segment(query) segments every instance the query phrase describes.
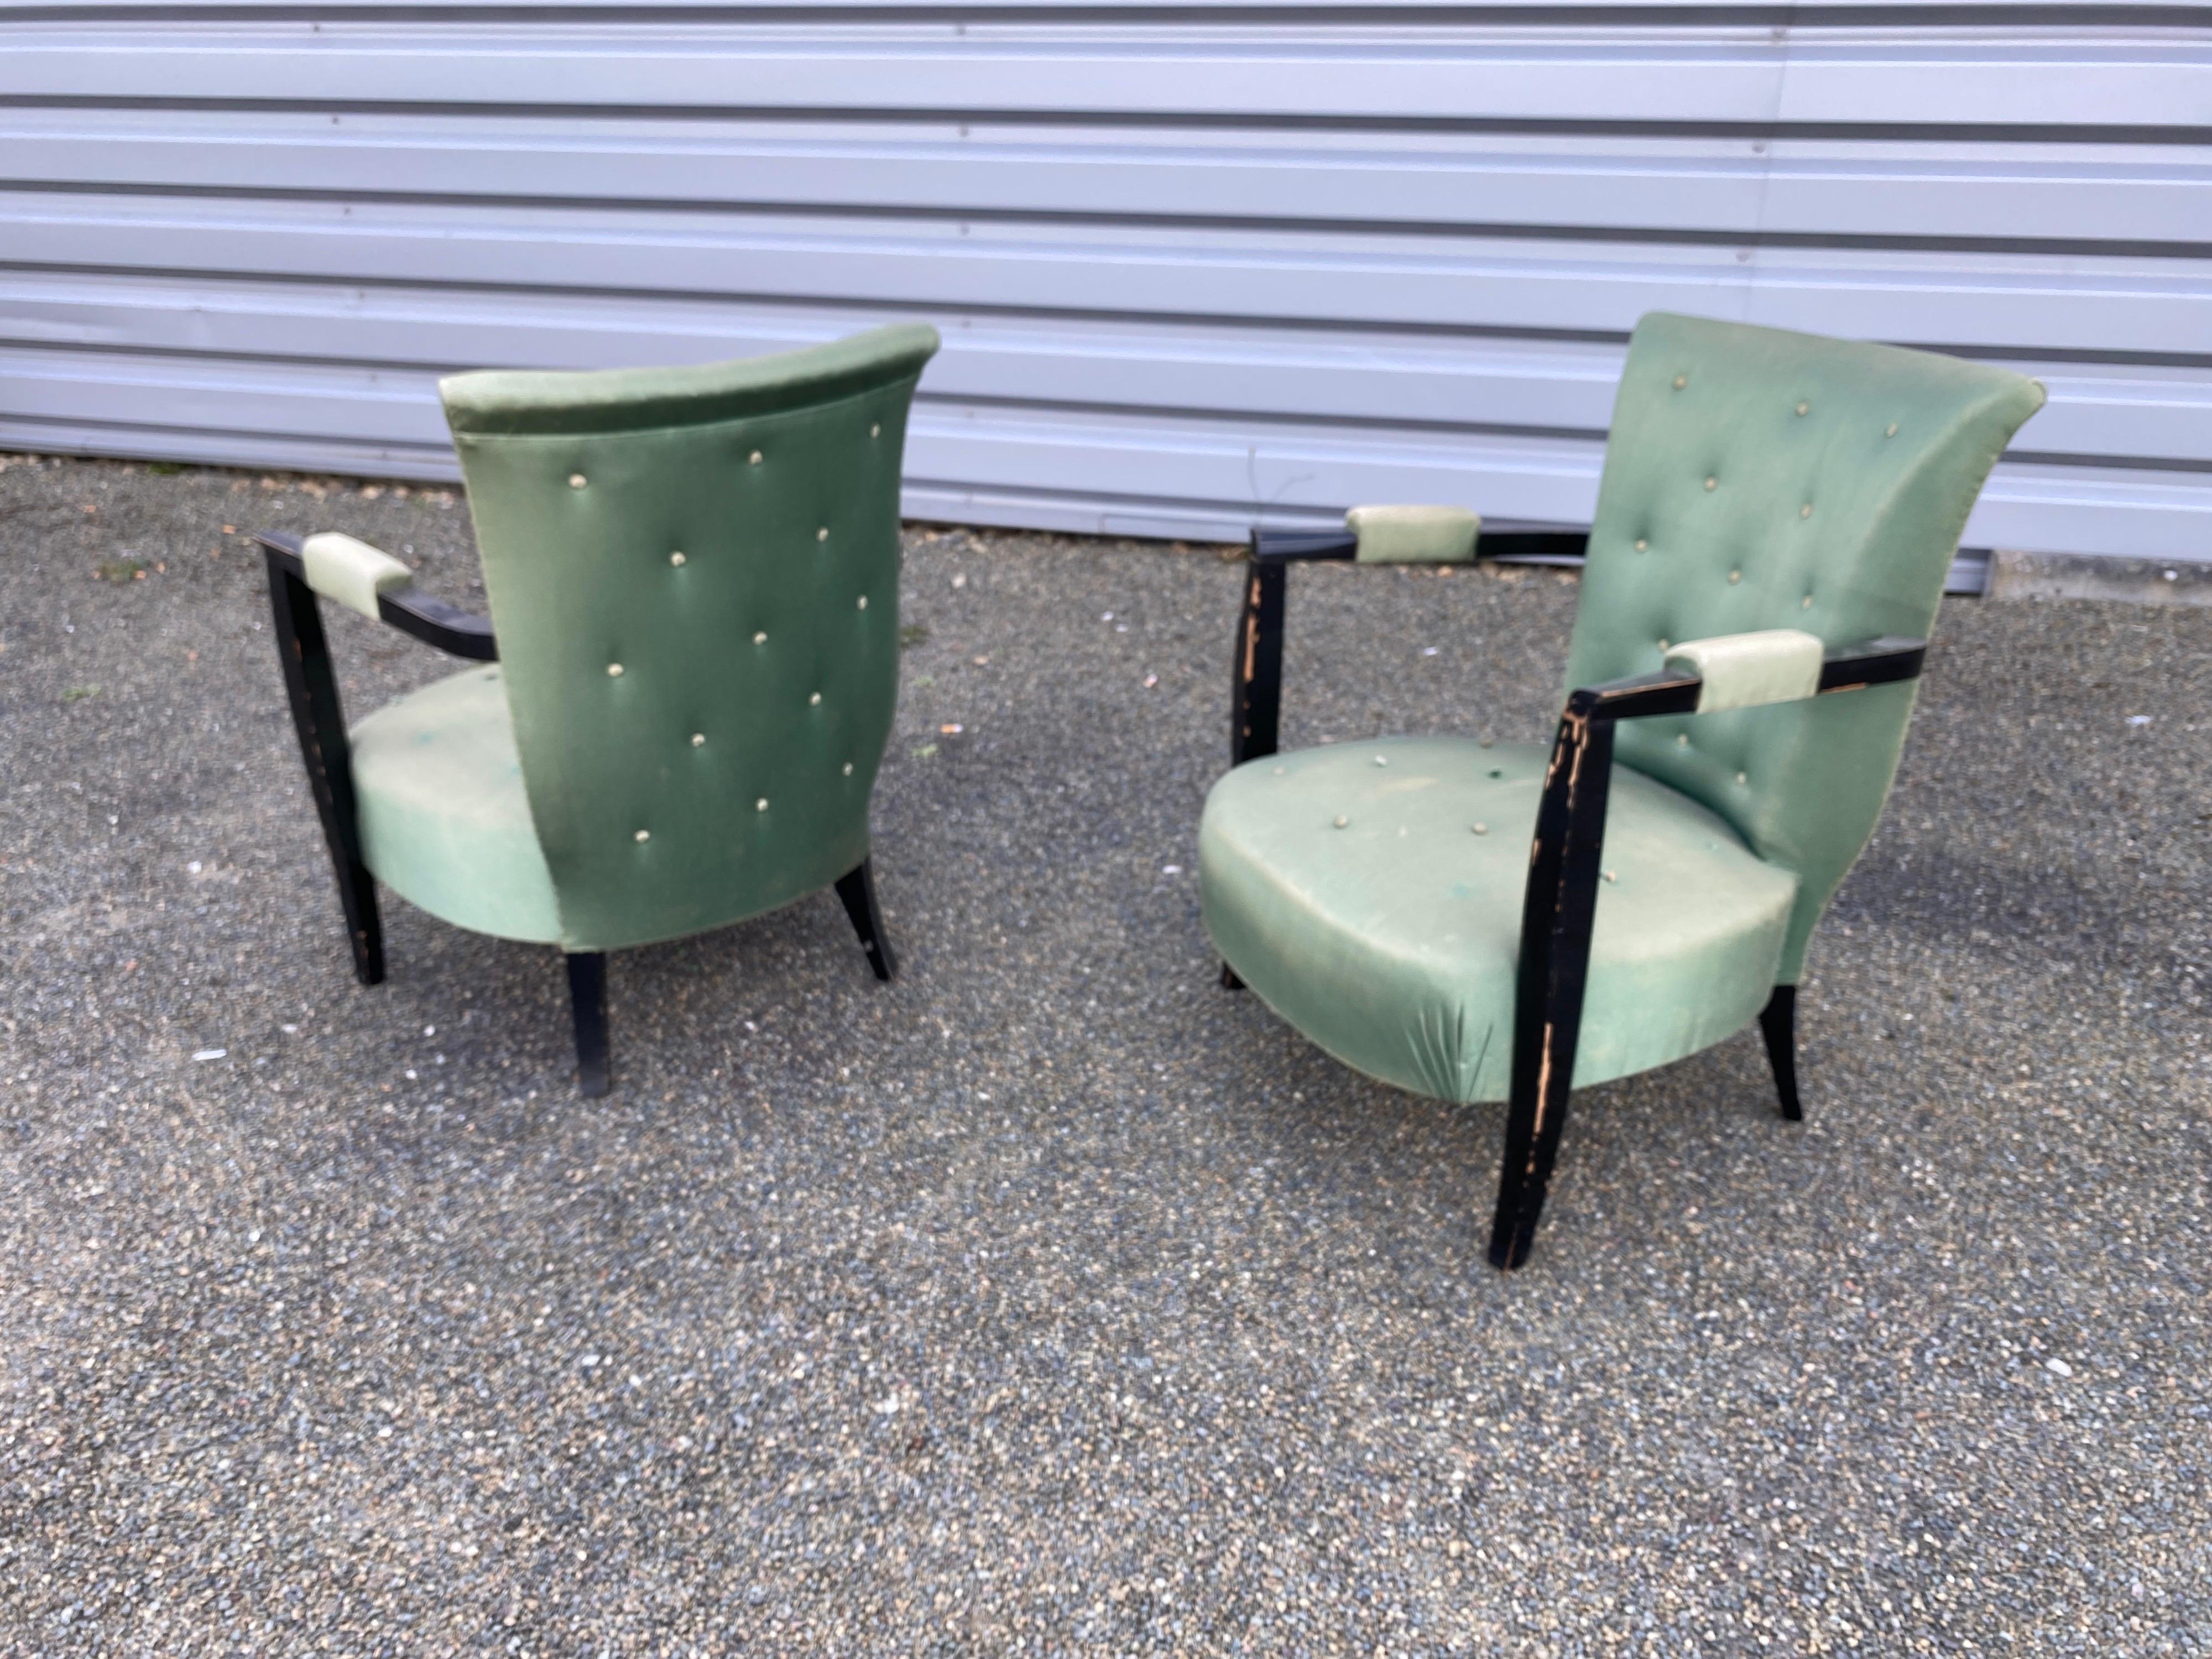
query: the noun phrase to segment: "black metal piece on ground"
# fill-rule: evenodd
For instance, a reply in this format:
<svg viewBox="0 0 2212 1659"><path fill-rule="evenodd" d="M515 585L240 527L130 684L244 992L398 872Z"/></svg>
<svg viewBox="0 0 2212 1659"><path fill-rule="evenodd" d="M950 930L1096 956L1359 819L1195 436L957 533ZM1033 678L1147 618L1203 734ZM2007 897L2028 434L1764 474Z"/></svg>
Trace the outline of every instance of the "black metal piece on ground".
<svg viewBox="0 0 2212 1659"><path fill-rule="evenodd" d="M606 1004L605 952L566 952L565 962L570 994L580 1093L586 1097L605 1097L610 1091L610 1044Z"/></svg>
<svg viewBox="0 0 2212 1659"><path fill-rule="evenodd" d="M381 621L449 653L472 660L496 660L497 652L491 624L486 620L411 587L379 596L379 610ZM270 532L254 532L254 539L266 550L272 568L281 562L289 573L305 582L300 538Z"/></svg>
<svg viewBox="0 0 2212 1659"><path fill-rule="evenodd" d="M1225 961L1221 964L1220 982L1223 988L1232 991L1241 991L1247 988L1245 983L1231 967Z"/></svg>
<svg viewBox="0 0 2212 1659"><path fill-rule="evenodd" d="M836 882L836 890L845 908L876 977L882 981L890 981L896 970L872 883L871 860L864 858L860 864Z"/></svg>
<svg viewBox="0 0 2212 1659"><path fill-rule="evenodd" d="M386 975L373 878L362 860L349 746L338 691L314 595L298 573L296 559L288 563L273 550L267 557L273 626L301 754L331 855L357 979L364 985L380 984Z"/></svg>
<svg viewBox="0 0 2212 1659"><path fill-rule="evenodd" d="M1796 990L1796 985L1776 985L1769 1001L1759 1015L1759 1024L1778 1088L1782 1117L1793 1121L1803 1120L1796 1075L1794 1024Z"/></svg>
<svg viewBox="0 0 2212 1659"><path fill-rule="evenodd" d="M1702 686L1698 677L1664 671L1574 690L1567 701L1547 775L1533 842L1516 990L1515 1043L1504 1164L1488 1256L1496 1267L1510 1271L1528 1260L1563 1129L1577 1045L1600 874L1613 723L1620 720L1695 713ZM1917 678L1925 661L1925 640L1886 636L1831 650L1824 659L1818 695L1838 694ZM1762 1018L1788 1117L1797 1116L1794 1054L1788 1040L1778 1052L1771 1018L1784 988L1780 988ZM1795 1015L1793 989L1782 1018Z"/></svg>

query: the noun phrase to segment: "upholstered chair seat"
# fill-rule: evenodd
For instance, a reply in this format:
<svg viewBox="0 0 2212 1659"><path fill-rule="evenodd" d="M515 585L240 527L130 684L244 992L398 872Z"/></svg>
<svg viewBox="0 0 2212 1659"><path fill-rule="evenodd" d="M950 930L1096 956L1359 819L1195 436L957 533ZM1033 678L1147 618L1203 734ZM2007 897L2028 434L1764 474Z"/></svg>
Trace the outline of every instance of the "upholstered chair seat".
<svg viewBox="0 0 2212 1659"><path fill-rule="evenodd" d="M453 674L386 705L352 726L350 743L362 861L372 875L407 902L455 926L518 941L558 945L562 936L558 897L532 820L500 668L495 665Z"/></svg>
<svg viewBox="0 0 2212 1659"><path fill-rule="evenodd" d="M1294 751L1233 772L1210 797L1200 829L1204 921L1221 950L1257 994L1320 1047L1363 1073L1425 1096L1459 1102L1504 1100L1509 1093L1522 900L1548 748L1443 737L1388 739ZM1750 1023L1771 994L1799 883L1790 872L1760 860L1723 817L1675 789L1623 768L1613 781L1575 1084L1593 1085L1693 1054Z"/></svg>

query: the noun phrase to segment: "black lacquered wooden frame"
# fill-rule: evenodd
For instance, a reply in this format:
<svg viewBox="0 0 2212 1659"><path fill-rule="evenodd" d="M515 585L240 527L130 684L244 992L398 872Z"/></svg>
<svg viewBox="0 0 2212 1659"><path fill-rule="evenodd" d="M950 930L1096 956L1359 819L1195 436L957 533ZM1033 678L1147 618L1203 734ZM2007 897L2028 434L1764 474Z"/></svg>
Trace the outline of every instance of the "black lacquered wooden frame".
<svg viewBox="0 0 2212 1659"><path fill-rule="evenodd" d="M301 754L332 861L357 977L363 985L379 984L386 975L380 927L372 878L362 860L349 745L342 705L315 594L307 584L297 537L256 532L267 564L273 626ZM490 623L410 588L379 597L381 620L453 654L476 660L495 660L497 653Z"/></svg>
<svg viewBox="0 0 2212 1659"><path fill-rule="evenodd" d="M1696 713L1703 683L1695 675L1664 671L1576 690L1567 697L1545 777L1532 843L1516 981L1513 1062L1500 1185L1488 1256L1501 1271L1516 1268L1528 1260L1565 1126L1588 971L1617 721ZM1298 561L1352 558L1357 544L1350 534L1255 532L1237 642L1231 716L1231 762L1237 765L1277 751L1287 566ZM1828 651L1815 695L1838 694L1918 678L1927 653L1923 640L1884 637ZM1760 1019L1785 1117L1799 1117L1794 1050L1795 987L1778 986ZM1224 983L1237 986L1236 975L1224 963Z"/></svg>

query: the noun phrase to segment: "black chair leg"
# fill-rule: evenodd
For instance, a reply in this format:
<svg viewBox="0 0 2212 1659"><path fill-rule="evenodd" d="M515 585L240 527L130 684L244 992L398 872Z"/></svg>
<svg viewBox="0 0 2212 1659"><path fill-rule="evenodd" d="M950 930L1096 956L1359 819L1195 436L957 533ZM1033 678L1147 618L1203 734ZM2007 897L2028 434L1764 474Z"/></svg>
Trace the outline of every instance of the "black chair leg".
<svg viewBox="0 0 2212 1659"><path fill-rule="evenodd" d="M866 859L834 884L876 977L882 981L890 981L896 972L896 962L890 947L872 883L870 860Z"/></svg>
<svg viewBox="0 0 2212 1659"><path fill-rule="evenodd" d="M289 573L271 551L268 562L273 627L305 769L330 852L357 980L364 985L377 985L386 977L380 927L373 879L362 861L349 745L337 687L314 596L301 579Z"/></svg>
<svg viewBox="0 0 2212 1659"><path fill-rule="evenodd" d="M1231 991L1241 991L1247 988L1245 983L1230 965L1224 961L1221 965L1220 975L1220 983L1223 988Z"/></svg>
<svg viewBox="0 0 2212 1659"><path fill-rule="evenodd" d="M1759 1018L1777 1085L1782 1116L1792 1121L1802 1120L1796 1075L1794 1026L1796 988L1793 985L1778 985Z"/></svg>
<svg viewBox="0 0 2212 1659"><path fill-rule="evenodd" d="M565 957L571 1000L580 1094L587 1097L605 1097L610 1090L609 1038L605 996L605 954L597 951L568 953Z"/></svg>
<svg viewBox="0 0 2212 1659"><path fill-rule="evenodd" d="M1501 1271L1512 1271L1525 1264L1529 1256L1559 1152L1567 1112L1569 1090L1562 1082L1517 1093L1509 1103L1504 1155L1498 1202L1487 1251L1491 1264Z"/></svg>

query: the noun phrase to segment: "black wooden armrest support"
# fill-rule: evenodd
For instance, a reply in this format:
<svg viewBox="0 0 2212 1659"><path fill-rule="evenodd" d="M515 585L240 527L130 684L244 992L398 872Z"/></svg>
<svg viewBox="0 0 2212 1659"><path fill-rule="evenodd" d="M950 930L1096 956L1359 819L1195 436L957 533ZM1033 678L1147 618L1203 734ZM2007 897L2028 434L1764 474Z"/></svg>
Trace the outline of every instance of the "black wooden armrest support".
<svg viewBox="0 0 2212 1659"><path fill-rule="evenodd" d="M1697 676L1663 672L1577 689L1568 696L1545 778L1533 840L1516 975L1513 1060L1504 1164L1488 1255L1496 1267L1514 1268L1528 1258L1564 1125L1577 1052L1601 866L1615 724L1621 720L1694 714L1702 684ZM1927 653L1925 640L1885 637L1828 651L1815 696L1841 693L1916 678Z"/></svg>
<svg viewBox="0 0 2212 1659"><path fill-rule="evenodd" d="M358 978L364 984L378 983L385 977L380 933L371 876L362 861L348 741L342 704L314 592L307 584L299 538L257 532L254 538L265 550L274 631L301 753L333 864ZM497 654L491 626L484 620L410 588L379 596L380 620L441 649L471 660L494 660Z"/></svg>
<svg viewBox="0 0 2212 1659"><path fill-rule="evenodd" d="M1287 566L1292 562L1322 560L1351 560L1356 556L1357 538L1348 532L1301 532L1253 530L1244 600L1239 621L1232 679L1231 766L1277 751Z"/></svg>
<svg viewBox="0 0 2212 1659"><path fill-rule="evenodd" d="M497 653L491 623L411 587L378 596L380 620L417 639L454 655L473 660L496 660ZM280 569L306 586L300 537L256 532L253 538L266 551L273 580Z"/></svg>
<svg viewBox="0 0 2212 1659"><path fill-rule="evenodd" d="M1603 721L1696 713L1702 683L1696 675L1662 671L1657 673L1628 678L1575 690L1567 701L1568 714L1582 709L1590 719ZM1817 696L1917 678L1922 671L1927 647L1925 640L1885 636L1828 650L1824 657Z"/></svg>

